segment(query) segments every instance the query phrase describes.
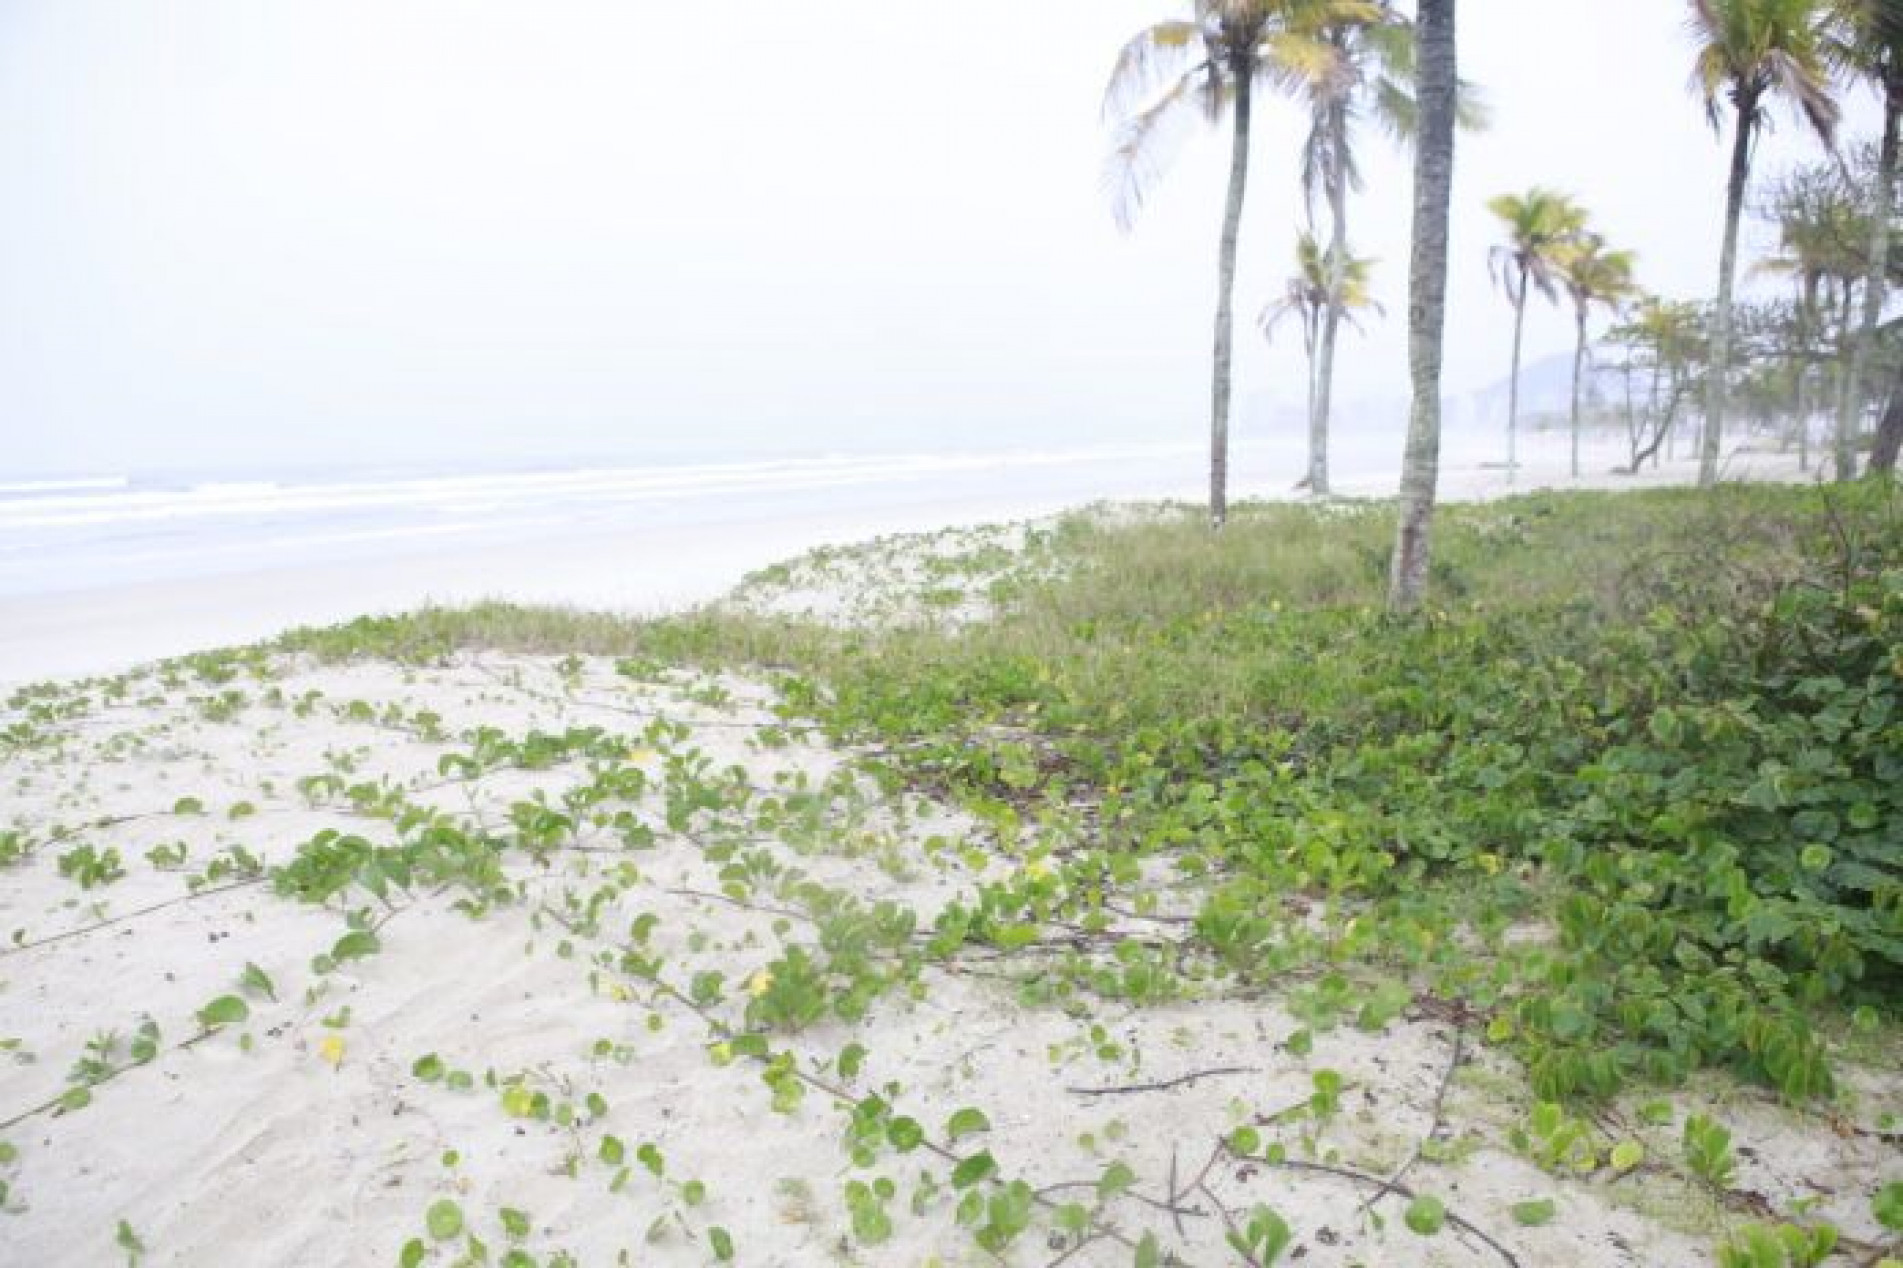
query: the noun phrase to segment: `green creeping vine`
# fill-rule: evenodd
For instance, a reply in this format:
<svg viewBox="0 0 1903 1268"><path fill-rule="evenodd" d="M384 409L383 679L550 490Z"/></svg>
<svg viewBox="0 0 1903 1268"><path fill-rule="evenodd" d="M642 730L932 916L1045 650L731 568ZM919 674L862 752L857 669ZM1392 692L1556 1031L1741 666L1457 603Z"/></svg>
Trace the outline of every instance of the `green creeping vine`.
<svg viewBox="0 0 1903 1268"><path fill-rule="evenodd" d="M958 800L1010 851L1042 835L1078 864L987 886L940 921L940 933L1005 949L1030 945L1049 924L1092 921L1115 896L1134 908L1144 869L1160 864L1202 888L1189 941L1150 956L1123 938L1114 972L1053 968L1073 988L1139 1001L1169 998L1209 965L1247 982L1332 963L1364 994L1356 969L1402 970L1408 983L1484 1012L1489 1036L1521 1055L1543 1100L1608 1096L1634 1081L1677 1082L1704 1065L1726 1065L1799 1101L1831 1095L1835 1084L1817 1019L1845 1002L1886 1025L1903 979L1903 517L1896 494L1875 485L1834 492L1752 489L1624 496L1613 519L1600 497L1540 497L1450 513L1443 554L1445 609L1399 624L1375 611L1378 577L1349 569L1320 600L1276 590L1278 576L1324 593L1295 554L1381 536L1380 514L1333 520L1323 536L1312 511L1266 507L1212 548L1187 525L1072 530L1068 574L1028 591L992 625L954 631L903 628L815 654L800 696L831 735L873 746L885 780ZM1504 940L1535 923L1553 937Z"/></svg>
<svg viewBox="0 0 1903 1268"><path fill-rule="evenodd" d="M1077 1014L1076 1053L1137 1064L1109 1027L1081 1025L1096 1000L1138 1005L1275 990L1300 1027L1277 1047L1299 1060L1344 1025L1374 1033L1431 1015L1521 1057L1537 1100L1507 1140L1534 1165L1565 1180L1665 1167L1699 1179L1717 1208L1739 1213L1738 1153L1723 1125L1691 1114L1674 1153L1619 1137L1593 1100L1722 1065L1804 1102L1837 1092L1829 1039L1888 1035L1903 974L1903 651L1903 544L1886 494L1865 490L1641 497L1613 524L1595 500L1544 498L1449 513L1440 578L1447 608L1401 623L1374 612L1375 570L1356 552L1386 535L1383 513L1276 509L1239 517L1219 544L1165 519L1116 531L1075 523L1046 542L1048 569L1018 579L994 623L786 636L783 710L863 749L847 772L759 778L692 747L690 728L657 719L640 732L472 730L440 756L435 784L358 778L367 748L332 755L330 769L297 783L304 800L359 822L316 833L276 868L235 847L211 862L341 918L312 959L309 1005L333 985L326 975L383 953L383 926L411 904L442 894L471 919L512 906L611 999L699 1018L714 1062L748 1061L773 1112L837 1108L848 1173L836 1188L854 1241L886 1245L906 1218L944 1213L989 1255L1046 1239L1062 1256L1107 1241L1141 1264L1165 1263L1167 1239L1119 1217L1184 1220L1183 1200L1206 1201L1230 1250L1246 1265L1286 1259L1296 1232L1267 1206L1224 1207L1222 1176L1148 1195L1118 1160L1094 1179L1036 1189L981 1145L990 1119L965 1106L934 1132L894 1083L862 1089L865 1047L847 1043L830 1063L785 1047L947 972L1003 978L1023 1002ZM418 1083L463 1094L486 1086L501 1114L557 1136L568 1176L599 1175L666 1203L653 1230L727 1262L736 1252L704 1183L672 1174L658 1143L613 1135L606 1100L533 1071L474 1071L430 1053L412 1059ZM1392 1195L1409 1236L1486 1235L1406 1171L1479 1144L1428 1140L1392 1175L1361 1172L1341 1159L1350 1082L1322 1067L1299 1104L1236 1129L1211 1156L1251 1174L1285 1170L1360 1186L1366 1210ZM659 940L651 913L613 934L664 836L692 847L719 890L675 890L763 917L731 945L702 929ZM434 1197L398 1262L567 1263L562 1251L536 1252L528 1212L471 1210ZM972 875L931 914L830 889L801 870L819 853ZM1846 1241L1797 1207L1728 1232L1715 1249L1723 1268L1816 1264ZM155 1022L94 1039L53 1113L79 1108L97 1085L161 1055ZM499 772L580 772L485 815L437 811L423 794ZM647 628L653 648L719 660L769 637L697 617ZM907 797L955 801L978 830L898 856ZM204 1003L192 1044L278 1002L271 977L249 964L236 992ZM208 661L196 709L214 722L260 706L315 710L316 698L254 700L213 680L234 667ZM346 700L333 716L446 744L437 715ZM118 852L86 844L67 851L61 868L85 889L116 880ZM375 625L375 637L439 654L455 634L438 616L432 626ZM1733 571L1688 568L1679 557L1717 536L1735 545ZM1531 1230L1557 1217L1553 1200L1529 1197L1493 1214ZM696 704L726 707L730 690L711 677L682 690ZM635 1061L627 1035L597 1041L597 1058ZM183 845L153 848L154 867L183 869ZM0 864L37 848L9 829ZM1884 1191L1876 1215L1892 1231L1899 1201ZM745 959L706 968L708 946ZM646 647L623 663L652 674Z"/></svg>

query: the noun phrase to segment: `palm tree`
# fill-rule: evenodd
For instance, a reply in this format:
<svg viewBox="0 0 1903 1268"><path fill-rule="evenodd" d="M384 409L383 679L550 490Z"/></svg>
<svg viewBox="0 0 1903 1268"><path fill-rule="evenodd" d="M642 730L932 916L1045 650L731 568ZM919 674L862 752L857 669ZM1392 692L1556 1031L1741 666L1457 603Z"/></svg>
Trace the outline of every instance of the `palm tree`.
<svg viewBox="0 0 1903 1268"><path fill-rule="evenodd" d="M1322 54L1312 32L1327 17L1377 16L1376 0L1193 0L1191 17L1157 23L1136 35L1119 54L1106 91L1105 113L1122 121L1108 167L1113 211L1120 225L1128 229L1150 184L1162 173L1170 144L1198 114L1215 123L1227 108L1234 117L1229 179L1219 248L1218 289L1212 376L1210 510L1212 525L1219 529L1226 519L1228 429L1232 387L1234 273L1247 183L1254 100L1258 85L1294 82L1297 67L1311 64Z"/></svg>
<svg viewBox="0 0 1903 1268"><path fill-rule="evenodd" d="M1856 420L1865 398L1883 305L1898 163L1899 129L1903 124L1903 7L1894 0L1834 0L1839 22L1832 58L1844 69L1875 86L1882 100L1883 123L1874 188L1868 204L1872 218L1860 327L1841 387L1834 447L1837 478L1848 479L1854 474L1854 439Z"/></svg>
<svg viewBox="0 0 1903 1268"><path fill-rule="evenodd" d="M1359 119L1371 119L1398 143L1412 144L1417 117L1414 89L1416 66L1413 24L1394 10L1391 0L1380 0L1378 18L1331 16L1315 33L1325 54L1303 68L1298 92L1308 108L1309 126L1303 149L1302 186L1312 233L1318 201L1327 205L1329 224L1328 260L1347 268L1351 258L1348 240L1348 195L1362 186L1354 149L1353 124ZM1316 494L1328 493L1328 442L1336 346L1343 312L1330 309L1323 314L1317 339L1316 388L1311 404L1308 485ZM1459 126L1477 130L1485 125L1486 112L1475 89L1464 83L1460 84Z"/></svg>
<svg viewBox="0 0 1903 1268"><path fill-rule="evenodd" d="M1733 112L1734 132L1713 336L1713 353L1700 464L1700 485L1715 483L1726 409L1733 336L1733 300L1740 225L1755 138L1765 123L1769 104L1779 96L1791 101L1826 142L1833 136L1839 111L1829 91L1823 11L1817 0L1691 0L1690 30L1697 45L1693 77L1714 129L1722 127L1725 100Z"/></svg>
<svg viewBox="0 0 1903 1268"><path fill-rule="evenodd" d="M1325 413L1322 357L1331 326L1343 318L1358 326L1354 316L1361 311L1383 311L1371 294L1372 259L1348 256L1331 248L1325 255L1311 233L1299 234L1296 253L1297 271L1288 279L1283 297L1264 308L1257 322L1266 338L1272 338L1276 328L1291 317L1300 322L1308 373L1307 404L1311 428L1311 460L1307 484L1312 494L1328 492L1324 448L1321 468L1317 472L1314 424L1320 409Z"/></svg>
<svg viewBox="0 0 1903 1268"><path fill-rule="evenodd" d="M1440 400L1451 196L1458 106L1457 0L1419 0L1416 20L1419 118L1416 144L1409 315L1409 351L1413 398L1402 474L1396 545L1391 564L1389 607L1398 612L1413 611L1422 599L1428 576L1431 522L1437 487L1441 413Z"/></svg>
<svg viewBox="0 0 1903 1268"><path fill-rule="evenodd" d="M1510 480L1517 470L1517 432L1520 372L1526 305L1530 287L1551 301L1558 298L1558 265L1562 254L1585 229L1586 214L1565 195L1536 186L1524 195L1504 195L1491 200L1487 206L1504 224L1507 241L1491 250L1489 261L1491 271L1513 305L1515 316L1509 391L1507 442L1507 466Z"/></svg>
<svg viewBox="0 0 1903 1268"><path fill-rule="evenodd" d="M1329 213L1329 245L1326 259L1330 289L1344 289L1349 262L1347 194L1359 181L1349 133L1352 114L1369 110L1398 136L1405 136L1405 112L1412 109L1411 31L1384 1L1378 19L1370 21L1335 21L1318 33L1329 55L1312 65L1299 88L1309 107L1310 127L1304 146L1302 184L1312 226L1317 198L1325 200ZM1336 344L1343 311L1330 306L1321 314L1310 370L1308 487L1318 496L1329 493L1328 441Z"/></svg>
<svg viewBox="0 0 1903 1268"><path fill-rule="evenodd" d="M1591 308L1597 304L1612 310L1635 292L1634 273L1635 256L1632 252L1607 250L1605 239L1597 233L1584 233L1561 252L1558 261L1558 276L1574 305L1577 335L1571 394L1571 475L1576 481L1580 474L1581 385L1589 346L1588 327Z"/></svg>

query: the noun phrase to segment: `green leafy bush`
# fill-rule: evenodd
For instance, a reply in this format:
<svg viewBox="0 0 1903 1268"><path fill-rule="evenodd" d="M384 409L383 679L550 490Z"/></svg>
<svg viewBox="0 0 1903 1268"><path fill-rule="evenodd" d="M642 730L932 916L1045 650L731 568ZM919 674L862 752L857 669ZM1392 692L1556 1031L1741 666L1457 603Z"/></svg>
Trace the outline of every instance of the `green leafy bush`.
<svg viewBox="0 0 1903 1268"><path fill-rule="evenodd" d="M1190 520L1060 531L1061 576L1028 585L999 622L960 631L903 630L830 647L808 642L804 700L838 736L886 742L890 776L957 797L1006 839L1059 804L1092 804L1093 849L1114 888L1120 860L1166 857L1208 883L1192 944L1228 972L1265 977L1326 953L1337 965L1400 966L1492 1015L1491 1034L1519 1050L1542 1100L1607 1095L1634 1078L1668 1082L1721 1063L1803 1099L1833 1090L1817 1010L1865 1003L1893 1017L1903 973L1903 522L1895 493L1875 485L1841 491L1754 489L1540 497L1448 511L1440 541L1443 609L1397 623L1378 610L1386 512L1254 507L1214 542ZM1022 880L982 887L977 910L954 904L940 920L933 955L975 940L1010 948L1077 910L1076 887ZM1366 914L1322 944L1287 916L1318 897L1359 904ZM1555 933L1500 954L1503 931L1532 919ZM1116 995L1119 975L1078 972L1077 987ZM1150 972L1132 998L1168 998L1169 980ZM1485 957L1457 954L1462 929L1481 938ZM1300 554L1306 548L1335 561L1325 579ZM1350 975L1358 1002L1381 980Z"/></svg>

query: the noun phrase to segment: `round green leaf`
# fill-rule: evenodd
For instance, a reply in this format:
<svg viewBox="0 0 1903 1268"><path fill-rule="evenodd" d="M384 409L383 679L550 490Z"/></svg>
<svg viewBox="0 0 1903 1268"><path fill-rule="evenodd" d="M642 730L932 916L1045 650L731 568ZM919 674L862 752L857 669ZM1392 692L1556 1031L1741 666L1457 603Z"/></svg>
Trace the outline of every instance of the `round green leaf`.
<svg viewBox="0 0 1903 1268"><path fill-rule="evenodd" d="M1431 1236L1440 1232L1445 1223L1446 1215L1443 1203L1433 1195L1421 1194L1412 1201L1404 1213L1404 1221L1409 1229L1421 1236Z"/></svg>
<svg viewBox="0 0 1903 1268"><path fill-rule="evenodd" d="M955 1141L965 1136L989 1130L991 1125L987 1116L979 1109L972 1107L964 1107L954 1112L948 1120L946 1132L948 1140Z"/></svg>
<svg viewBox="0 0 1903 1268"><path fill-rule="evenodd" d="M1557 1215L1557 1204L1549 1197L1517 1203L1511 1207L1511 1213L1518 1224L1528 1227L1537 1227L1549 1223Z"/></svg>
<svg viewBox="0 0 1903 1268"><path fill-rule="evenodd" d="M431 1236L437 1240L447 1240L455 1237L463 1230L464 1218L460 1206L452 1200L441 1199L431 1205L426 1212L426 1226Z"/></svg>
<svg viewBox="0 0 1903 1268"><path fill-rule="evenodd" d="M198 1011L197 1018L203 1028L208 1030L222 1026L241 1023L249 1017L249 1007L243 999L235 995L225 995L213 999Z"/></svg>

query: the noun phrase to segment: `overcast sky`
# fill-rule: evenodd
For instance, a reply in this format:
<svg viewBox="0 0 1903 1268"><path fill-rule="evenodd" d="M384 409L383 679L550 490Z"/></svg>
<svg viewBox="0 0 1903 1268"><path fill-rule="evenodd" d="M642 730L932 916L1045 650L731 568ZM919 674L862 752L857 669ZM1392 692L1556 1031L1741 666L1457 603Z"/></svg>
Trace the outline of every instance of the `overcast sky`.
<svg viewBox="0 0 1903 1268"><path fill-rule="evenodd" d="M1103 78L1125 37L1178 7L1161 0L732 0L716 5L594 0L0 0L0 471L119 471L142 466L661 449L680 452L1198 439L1205 425L1209 332L1226 141L1212 134L1187 147L1132 235L1115 232L1101 188ZM1487 278L1488 196L1539 182L1575 193L1658 292L1696 297L1714 286L1725 152L1686 88L1690 56L1677 0L1463 0L1462 68L1494 106L1492 131L1462 140L1457 169L1448 388L1471 391L1505 373L1508 310ZM1368 134L1369 189L1354 205L1356 247L1377 257L1386 318L1345 349L1340 393L1351 403L1404 395L1407 166ZM1258 134L1238 304L1252 316L1287 274L1296 222L1297 112L1275 102ZM1265 402L1301 399L1294 331L1281 349L1245 337L1243 390L1260 420ZM1569 318L1547 309L1530 320L1529 359L1568 347ZM1782 116L1758 163L1769 173L1814 150Z"/></svg>

